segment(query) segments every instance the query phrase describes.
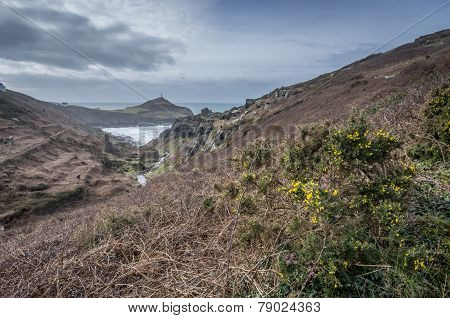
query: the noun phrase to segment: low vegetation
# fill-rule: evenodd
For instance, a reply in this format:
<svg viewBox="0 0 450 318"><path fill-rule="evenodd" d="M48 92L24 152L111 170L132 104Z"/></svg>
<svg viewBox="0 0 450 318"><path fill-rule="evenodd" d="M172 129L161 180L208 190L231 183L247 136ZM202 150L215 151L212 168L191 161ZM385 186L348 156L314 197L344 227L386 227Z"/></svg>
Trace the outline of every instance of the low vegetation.
<svg viewBox="0 0 450 318"><path fill-rule="evenodd" d="M432 163L442 161L446 162L449 158L450 130L450 84L447 83L433 93L431 100L428 102L423 111L424 123L419 135L414 133L412 137L418 141L409 150L410 156L419 160L427 160Z"/></svg>
<svg viewBox="0 0 450 318"><path fill-rule="evenodd" d="M60 208L63 205L71 203L77 201L82 200L86 193L86 188L83 186L78 186L73 189L65 191L59 192L53 194L44 192L33 192L33 196L35 200L31 202L27 202L24 206L19 209L23 212L31 212L37 214L41 214L50 213L56 209Z"/></svg>

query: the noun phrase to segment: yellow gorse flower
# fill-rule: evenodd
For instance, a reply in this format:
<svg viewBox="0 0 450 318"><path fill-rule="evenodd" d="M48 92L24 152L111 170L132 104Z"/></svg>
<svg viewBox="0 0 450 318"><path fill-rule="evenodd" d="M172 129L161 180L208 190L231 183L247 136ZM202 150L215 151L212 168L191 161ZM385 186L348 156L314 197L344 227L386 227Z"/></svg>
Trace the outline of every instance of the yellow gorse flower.
<svg viewBox="0 0 450 318"><path fill-rule="evenodd" d="M394 192L399 192L401 189L402 188L398 186L393 183L392 184L391 182L390 187Z"/></svg>
<svg viewBox="0 0 450 318"><path fill-rule="evenodd" d="M356 131L352 133L346 135L347 139L349 139L355 141L359 139L360 139L360 135L358 131Z"/></svg>
<svg viewBox="0 0 450 318"><path fill-rule="evenodd" d="M425 269L426 267L424 261L417 259L415 260L414 261L414 268L417 272L420 269Z"/></svg>
<svg viewBox="0 0 450 318"><path fill-rule="evenodd" d="M395 139L389 132L379 129L381 130L378 130L375 134L376 137L386 139L390 141L395 141Z"/></svg>
<svg viewBox="0 0 450 318"><path fill-rule="evenodd" d="M317 224L319 222L319 218L315 215L314 214L311 218L311 221L313 224Z"/></svg>
<svg viewBox="0 0 450 318"><path fill-rule="evenodd" d="M323 200L329 190L324 190L320 189L319 185L313 181L303 182L295 180L291 182L291 187L286 191L290 194L293 194L296 198L302 201L306 210L311 211L312 215L310 219L313 224L319 223L320 219L320 215L325 209ZM337 189L332 192L337 196Z"/></svg>

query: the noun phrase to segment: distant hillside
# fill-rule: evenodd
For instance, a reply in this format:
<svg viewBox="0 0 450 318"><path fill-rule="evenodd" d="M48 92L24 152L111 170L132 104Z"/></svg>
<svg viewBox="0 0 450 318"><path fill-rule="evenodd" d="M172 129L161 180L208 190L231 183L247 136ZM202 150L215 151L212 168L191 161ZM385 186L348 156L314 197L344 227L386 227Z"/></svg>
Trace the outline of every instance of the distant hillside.
<svg viewBox="0 0 450 318"><path fill-rule="evenodd" d="M61 107L62 111L68 116L86 125L98 127L113 127L147 125L155 125L163 123L170 123L179 118L194 115L189 108L177 106L162 97L148 101L141 105L130 107L120 110L110 111L95 109L72 105Z"/></svg>
<svg viewBox="0 0 450 318"><path fill-rule="evenodd" d="M99 131L88 127L68 117L62 112L60 107L50 103L40 101L26 95L10 91L0 93L0 224L5 224L24 214L33 215L52 212L74 201L79 201L87 196L106 196L126 188L131 180L123 175L104 169L102 162L102 153L105 148L103 134Z"/></svg>
<svg viewBox="0 0 450 318"><path fill-rule="evenodd" d="M118 110L118 112L130 114L137 114L144 118L161 119L172 118L170 119L184 117L193 115L193 112L188 108L175 105L166 99L162 97L156 99L148 101L140 105L126 108L122 110Z"/></svg>

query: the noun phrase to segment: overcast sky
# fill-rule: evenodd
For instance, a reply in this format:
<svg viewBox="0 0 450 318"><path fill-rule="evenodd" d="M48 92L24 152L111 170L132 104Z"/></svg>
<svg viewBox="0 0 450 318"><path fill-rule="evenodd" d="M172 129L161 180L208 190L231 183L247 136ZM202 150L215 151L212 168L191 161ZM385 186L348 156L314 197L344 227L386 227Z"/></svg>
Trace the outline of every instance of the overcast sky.
<svg viewBox="0 0 450 318"><path fill-rule="evenodd" d="M32 21L69 45L148 98L157 97L162 92L166 98L175 102L240 102L247 98L258 97L280 86L301 82L343 66L368 55L377 47L447 1L441 0L354 1L250 0L76 0L0 0L18 11ZM51 37L0 4L0 82L4 82L9 88L48 101L89 102L143 102L142 97L118 82L108 77L92 63L87 61ZM450 28L450 3L432 16L406 32L381 51L385 51L423 35Z"/></svg>

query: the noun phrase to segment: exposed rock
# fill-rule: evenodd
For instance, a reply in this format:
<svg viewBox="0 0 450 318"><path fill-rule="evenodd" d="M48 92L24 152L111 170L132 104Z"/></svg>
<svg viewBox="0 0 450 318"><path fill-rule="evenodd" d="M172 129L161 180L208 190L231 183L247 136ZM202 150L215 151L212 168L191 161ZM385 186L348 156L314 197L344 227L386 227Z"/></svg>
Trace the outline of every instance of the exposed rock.
<svg viewBox="0 0 450 318"><path fill-rule="evenodd" d="M203 108L201 111L200 115L204 117L210 117L214 114L213 113L209 108Z"/></svg>
<svg viewBox="0 0 450 318"><path fill-rule="evenodd" d="M255 101L255 99L246 99L245 106L247 108L251 106Z"/></svg>
<svg viewBox="0 0 450 318"><path fill-rule="evenodd" d="M104 138L104 142L105 146L104 151L108 153L114 153L114 149L112 144L110 140L110 136L109 134L105 134Z"/></svg>
<svg viewBox="0 0 450 318"><path fill-rule="evenodd" d="M4 137L0 138L0 143L7 144L14 144L14 137L12 136L8 136L10 137Z"/></svg>

